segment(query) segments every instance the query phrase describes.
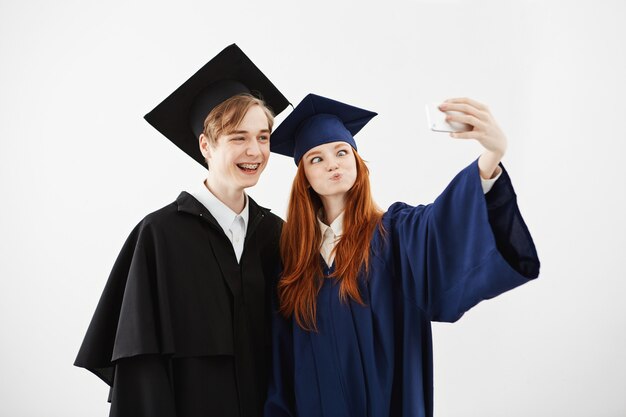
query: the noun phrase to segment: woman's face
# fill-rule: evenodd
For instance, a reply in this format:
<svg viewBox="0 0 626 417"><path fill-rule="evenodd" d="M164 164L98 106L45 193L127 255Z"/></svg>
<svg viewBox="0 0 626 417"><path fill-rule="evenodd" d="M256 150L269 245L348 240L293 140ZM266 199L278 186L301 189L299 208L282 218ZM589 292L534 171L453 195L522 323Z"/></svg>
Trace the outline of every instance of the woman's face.
<svg viewBox="0 0 626 417"><path fill-rule="evenodd" d="M302 160L306 177L314 191L323 199L326 197L344 197L354 184L357 176L356 160L351 146L347 142L340 141L323 144L311 149L303 156Z"/></svg>

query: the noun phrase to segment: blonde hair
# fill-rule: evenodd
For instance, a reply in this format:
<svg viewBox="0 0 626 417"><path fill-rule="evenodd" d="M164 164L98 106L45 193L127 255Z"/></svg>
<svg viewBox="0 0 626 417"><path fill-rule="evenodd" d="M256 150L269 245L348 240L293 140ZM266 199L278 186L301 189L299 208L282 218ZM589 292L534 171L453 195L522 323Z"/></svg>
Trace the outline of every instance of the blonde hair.
<svg viewBox="0 0 626 417"><path fill-rule="evenodd" d="M234 96L226 100L211 110L204 122L203 134L208 138L210 145L215 146L220 135L229 133L235 130L242 121L249 109L253 106L257 105L261 107L267 117L269 130L272 131L274 121L274 117L273 113L263 100L255 97L247 93L243 93Z"/></svg>

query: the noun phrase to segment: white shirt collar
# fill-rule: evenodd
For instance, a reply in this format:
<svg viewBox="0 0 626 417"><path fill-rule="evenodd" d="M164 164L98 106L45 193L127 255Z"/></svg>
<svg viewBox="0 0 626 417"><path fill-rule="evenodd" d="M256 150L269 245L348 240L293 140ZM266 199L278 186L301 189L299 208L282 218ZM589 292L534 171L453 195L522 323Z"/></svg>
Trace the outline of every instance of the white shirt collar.
<svg viewBox="0 0 626 417"><path fill-rule="evenodd" d="M320 253L327 265L332 265L334 261L334 255L333 250L337 242L343 231L343 221L344 211L329 225L324 224L320 219L319 213L317 219L322 235L322 241L320 247Z"/></svg>
<svg viewBox="0 0 626 417"><path fill-rule="evenodd" d="M327 229L330 228L336 237L340 237L343 232L343 224L344 212L342 212L329 226L324 223L320 220L319 215L317 217L318 224L323 236Z"/></svg>
<svg viewBox="0 0 626 417"><path fill-rule="evenodd" d="M244 192L245 198L245 205L240 214L236 213L214 195L206 186L203 181L192 190L190 194L206 207L209 212L210 212L227 235L229 230L235 219L238 215L243 219L244 231L246 230L249 217L249 207L247 195Z"/></svg>

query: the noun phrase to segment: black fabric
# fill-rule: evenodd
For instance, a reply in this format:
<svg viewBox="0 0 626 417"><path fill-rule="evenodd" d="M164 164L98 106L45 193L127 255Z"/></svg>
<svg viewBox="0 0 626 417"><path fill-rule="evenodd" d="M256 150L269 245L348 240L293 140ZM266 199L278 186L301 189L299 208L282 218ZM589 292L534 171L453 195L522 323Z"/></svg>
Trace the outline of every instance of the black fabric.
<svg viewBox="0 0 626 417"><path fill-rule="evenodd" d="M237 45L232 44L215 56L145 116L145 120L182 150L203 166L205 162L198 145L198 137L202 130L204 120L215 106L236 94L248 92L264 100L268 107L278 116L290 103L277 88L243 52Z"/></svg>
<svg viewBox="0 0 626 417"><path fill-rule="evenodd" d="M171 411L173 403L177 416L215 415L224 416L260 416L266 390L269 339L268 310L268 285L278 271L279 257L278 244L282 220L249 198L250 214L244 249L239 265L231 244L221 228L205 207L185 191L175 202L145 217L130 234L116 261L74 365L89 369L111 386L111 415L116 417L166 415L175 414L153 414L154 407Z"/></svg>
<svg viewBox="0 0 626 417"><path fill-rule="evenodd" d="M115 383L112 387L110 396L111 406L110 417L124 416L137 416L170 417L176 415L173 392L168 378L167 363L162 357L155 355L141 355L133 358L126 358L119 360L115 369Z"/></svg>

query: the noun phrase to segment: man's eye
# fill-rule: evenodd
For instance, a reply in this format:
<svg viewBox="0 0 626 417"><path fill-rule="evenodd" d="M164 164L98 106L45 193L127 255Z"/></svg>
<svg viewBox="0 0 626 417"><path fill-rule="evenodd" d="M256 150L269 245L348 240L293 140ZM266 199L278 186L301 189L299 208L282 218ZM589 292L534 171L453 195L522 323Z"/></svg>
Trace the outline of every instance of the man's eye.
<svg viewBox="0 0 626 417"><path fill-rule="evenodd" d="M264 136L260 136L259 139L261 141L267 141L269 140L269 136L268 136L262 135Z"/></svg>

